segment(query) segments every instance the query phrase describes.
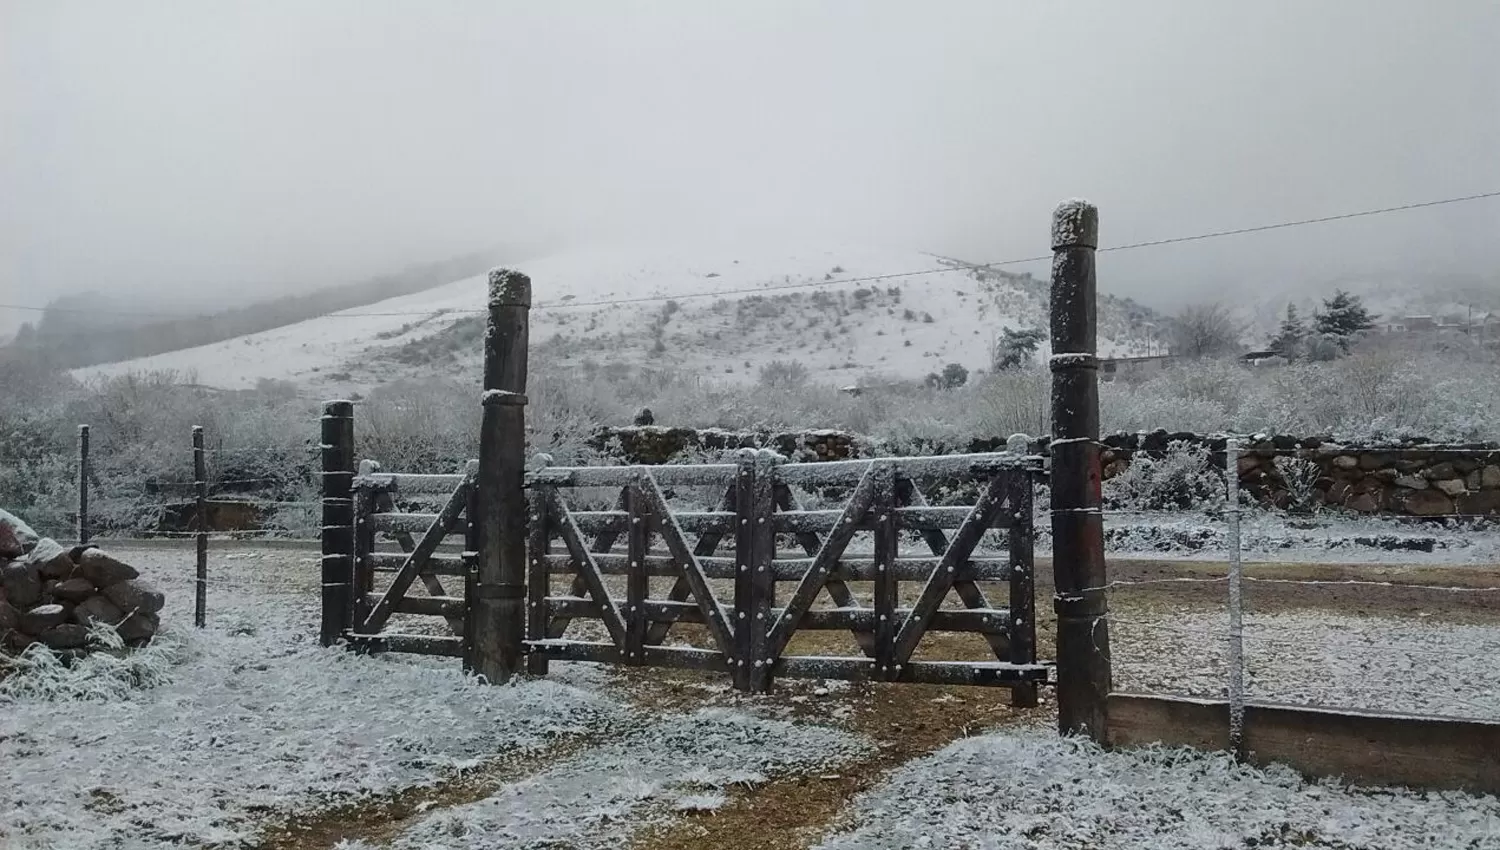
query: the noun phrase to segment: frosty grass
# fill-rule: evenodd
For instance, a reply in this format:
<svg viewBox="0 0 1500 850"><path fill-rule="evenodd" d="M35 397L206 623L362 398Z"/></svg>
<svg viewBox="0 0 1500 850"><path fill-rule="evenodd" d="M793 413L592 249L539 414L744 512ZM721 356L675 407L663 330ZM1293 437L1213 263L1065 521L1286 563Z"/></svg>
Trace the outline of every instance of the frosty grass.
<svg viewBox="0 0 1500 850"><path fill-rule="evenodd" d="M850 827L819 845L822 850L904 850L908 848L964 848L968 850L1179 850L1262 847L1391 850L1500 848L1500 803L1492 796L1396 791L1349 791L1332 782L1309 784L1288 769L1262 770L1238 764L1226 754L1203 754L1179 748L1105 752L1086 742L1059 738L1052 729L1035 728L960 740L928 757L906 764L875 789L855 799Z"/></svg>

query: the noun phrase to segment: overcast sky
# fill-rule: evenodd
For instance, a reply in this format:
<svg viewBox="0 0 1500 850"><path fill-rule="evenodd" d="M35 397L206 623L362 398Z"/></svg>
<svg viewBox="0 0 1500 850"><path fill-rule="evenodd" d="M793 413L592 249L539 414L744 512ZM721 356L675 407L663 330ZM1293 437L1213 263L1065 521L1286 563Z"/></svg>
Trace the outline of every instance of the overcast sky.
<svg viewBox="0 0 1500 850"><path fill-rule="evenodd" d="M1071 2L727 2L388 2L384 0L116 2L0 1L0 300L32 304L89 287L173 294L198 283L226 293L285 292L502 243L562 244L639 235L688 243L701 236L892 245L988 260L1045 253L1049 211L1058 200L1079 195L1099 203L1106 245L1500 189L1500 4L1486 0ZM1101 257L1101 287L1158 305L1294 285L1343 272L1470 271L1495 277L1500 260L1500 199L1372 219ZM0 309L0 326L20 317Z"/></svg>

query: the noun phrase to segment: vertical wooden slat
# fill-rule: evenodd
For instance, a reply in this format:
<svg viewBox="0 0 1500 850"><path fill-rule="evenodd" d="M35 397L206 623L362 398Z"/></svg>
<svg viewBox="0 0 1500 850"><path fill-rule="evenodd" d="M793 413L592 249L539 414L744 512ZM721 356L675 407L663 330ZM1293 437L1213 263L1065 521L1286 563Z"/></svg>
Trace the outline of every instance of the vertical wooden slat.
<svg viewBox="0 0 1500 850"><path fill-rule="evenodd" d="M353 545L352 527L353 511L351 493L354 465L353 403L339 400L326 402L321 422L322 489L321 565L322 595L321 641L324 646L332 646L351 622L352 549Z"/></svg>
<svg viewBox="0 0 1500 850"><path fill-rule="evenodd" d="M748 691L755 693L767 693L772 687L771 669L776 656L769 652L769 635L771 612L774 604L775 584L772 563L776 554L776 537L773 521L775 509L775 484L773 470L777 458L769 452L758 452L755 458L751 478L750 514L747 518L750 542L749 573L750 596L747 622L735 626L750 635L747 644Z"/></svg>
<svg viewBox="0 0 1500 850"><path fill-rule="evenodd" d="M525 415L531 282L527 276L513 270L497 269L489 277L488 320L484 342L483 418L481 423L477 510L480 518L478 533L478 572L475 597L469 601L476 619L471 667L493 684L505 683L518 671L522 656L525 627L526 532L526 499L524 491Z"/></svg>
<svg viewBox="0 0 1500 850"><path fill-rule="evenodd" d="M1017 470L1001 473L1009 478L1009 508L1014 518L1007 531L1011 564L1009 595L1009 660L1015 664L1034 664L1036 659L1036 640L1034 584L1033 478L1030 471ZM1034 707L1038 704L1036 683L1026 682L1011 686L1012 705L1018 707Z"/></svg>
<svg viewBox="0 0 1500 850"><path fill-rule="evenodd" d="M548 500L544 485L538 485L529 492L528 537L527 619L526 638L531 641L547 639L548 615L546 600L550 590L550 574L543 559L551 550L551 537ZM532 652L527 655L527 672L531 675L545 675L549 669L548 659L540 653Z"/></svg>
<svg viewBox="0 0 1500 850"><path fill-rule="evenodd" d="M192 438L194 469L195 517L197 529L195 537L195 590L194 621L195 627L202 628L206 626L208 532L207 527L207 477L203 426L192 426Z"/></svg>
<svg viewBox="0 0 1500 850"><path fill-rule="evenodd" d="M1084 734L1101 744L1108 744L1107 698L1111 688L1105 566L1103 543L1096 342L1097 335L1095 255L1098 237L1098 208L1083 201L1068 201L1056 208L1052 223L1053 268L1051 285L1052 391L1052 525L1054 545L1054 605L1057 615L1057 689L1059 730L1064 734Z"/></svg>
<svg viewBox="0 0 1500 850"><path fill-rule="evenodd" d="M463 564L464 597L465 601L464 615L460 625L462 665L465 673L472 675L477 673L474 667L475 654L473 650L477 624L474 602L477 598L478 575L477 566L477 554L479 543L478 487L470 487L464 510L465 526ZM477 480L478 460L472 460L465 466L465 474Z"/></svg>
<svg viewBox="0 0 1500 850"><path fill-rule="evenodd" d="M755 464L753 458L741 456L738 460L738 468L734 490L735 534L734 538L735 574L733 605L733 620L736 628L734 654L728 659L733 686L736 690L747 691L751 689L751 668L757 656L752 649L750 619L753 615L756 590L752 573L755 549L755 535L752 523L755 516ZM686 579L679 582L686 586Z"/></svg>
<svg viewBox="0 0 1500 850"><path fill-rule="evenodd" d="M638 487L628 487L625 492L627 519L627 559L625 620L626 626L626 639L623 656L627 665L640 665L644 663L644 649L649 622L646 609L646 602L649 595L649 576L645 560L649 552L652 506Z"/></svg>
<svg viewBox="0 0 1500 850"><path fill-rule="evenodd" d="M883 476L877 480L872 512L876 515L873 548L876 573L874 584L874 607L876 618L874 633L876 679L893 679L897 675L896 644L897 627L895 610L897 606L898 583L894 569L895 562L899 554L899 529L895 512L896 505L894 479L888 467Z"/></svg>
<svg viewBox="0 0 1500 850"><path fill-rule="evenodd" d="M91 531L89 517L90 440L90 425L80 424L78 428L78 454L79 458L78 481L78 504L76 522L76 535L80 546L90 543Z"/></svg>
<svg viewBox="0 0 1500 850"><path fill-rule="evenodd" d="M374 549L375 533L369 517L373 511L376 498L375 491L369 484L357 484L352 492L354 517L353 578L353 614L350 622L362 623L369 613L369 596L374 591L374 573L369 558ZM370 459L358 462L358 473L362 476L374 473L379 469L379 465Z"/></svg>

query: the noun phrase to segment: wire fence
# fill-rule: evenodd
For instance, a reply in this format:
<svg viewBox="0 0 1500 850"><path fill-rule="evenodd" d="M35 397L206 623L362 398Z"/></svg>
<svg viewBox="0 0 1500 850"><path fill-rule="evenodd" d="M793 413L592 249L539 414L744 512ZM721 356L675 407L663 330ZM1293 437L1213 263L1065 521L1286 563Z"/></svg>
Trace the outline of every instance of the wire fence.
<svg viewBox="0 0 1500 850"><path fill-rule="evenodd" d="M1241 458L1270 451L1230 440L1222 451L1226 504L1214 512L1102 511L1107 528L1154 522L1188 523L1208 530L1211 544L1188 554L1190 567L1120 547L1111 549L1112 569L1118 577L1094 589L1110 594L1109 645L1098 644L1111 658L1117 690L1210 698L1228 701L1230 745L1243 747L1245 705L1264 702L1342 710L1397 712L1410 715L1500 720L1500 670L1489 661L1500 652L1500 574L1494 559L1481 555L1463 564L1438 551L1433 556L1404 550L1400 559L1360 559L1350 547L1338 552L1350 556L1313 558L1295 550L1279 558L1247 546L1241 533L1244 520L1260 517L1236 497ZM1335 514L1317 520L1333 534L1354 522L1344 533L1353 538L1381 523L1455 527L1457 520L1494 522L1494 515L1354 518ZM1387 454L1474 456L1489 449L1459 448L1437 450L1397 446L1359 449ZM1137 575L1141 559L1177 575ZM1469 527L1457 533L1471 543L1486 529Z"/></svg>

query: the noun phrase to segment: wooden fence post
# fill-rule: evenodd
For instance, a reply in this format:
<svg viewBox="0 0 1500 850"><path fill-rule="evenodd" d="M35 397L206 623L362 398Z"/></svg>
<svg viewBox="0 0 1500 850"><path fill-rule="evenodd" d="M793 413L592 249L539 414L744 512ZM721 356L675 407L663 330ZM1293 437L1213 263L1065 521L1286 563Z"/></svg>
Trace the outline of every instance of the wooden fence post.
<svg viewBox="0 0 1500 850"><path fill-rule="evenodd" d="M1052 448L1051 457L1054 605L1057 616L1057 693L1060 731L1064 734L1084 734L1101 744L1108 744L1107 700L1111 687L1105 565L1103 539L1099 431L1095 253L1097 248L1098 212L1094 205L1078 200L1063 203L1053 213L1051 238L1054 252L1051 287Z"/></svg>
<svg viewBox="0 0 1500 850"><path fill-rule="evenodd" d="M524 490L526 389L531 297L531 280L515 270L496 269L489 276L488 322L484 342L484 393L475 505L478 514L476 595L469 603L474 621L473 656L468 666L493 684L504 684L517 672L522 659L525 624L527 502Z"/></svg>
<svg viewBox="0 0 1500 850"><path fill-rule="evenodd" d="M352 614L353 544L353 513L352 484L355 471L354 454L353 403L348 401L330 401L325 404L321 424L322 484L322 525L321 529L322 573L322 607L321 640L324 646L333 646L350 623Z"/></svg>
<svg viewBox="0 0 1500 850"><path fill-rule="evenodd" d="M90 426L86 424L79 424L78 431L79 471L78 476L78 506L76 522L76 534L79 545L87 545L90 540L89 505L89 474Z"/></svg>
<svg viewBox="0 0 1500 850"><path fill-rule="evenodd" d="M206 624L207 556L208 546L207 513L207 480L204 431L203 426L192 426L192 439L194 466L195 512L197 531L195 538L196 560L196 573L194 623L196 627L203 628Z"/></svg>

